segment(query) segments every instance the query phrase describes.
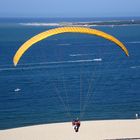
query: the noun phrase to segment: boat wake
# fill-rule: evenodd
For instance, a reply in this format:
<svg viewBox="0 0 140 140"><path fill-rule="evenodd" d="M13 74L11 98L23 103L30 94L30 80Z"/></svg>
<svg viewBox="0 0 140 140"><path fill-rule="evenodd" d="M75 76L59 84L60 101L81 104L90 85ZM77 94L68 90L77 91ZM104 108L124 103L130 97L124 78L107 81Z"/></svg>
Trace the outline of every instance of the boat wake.
<svg viewBox="0 0 140 140"><path fill-rule="evenodd" d="M87 63L94 62L98 62L102 61L102 58L94 58L96 59L91 59L81 60L83 59L79 60L75 60L63 61L47 62L34 63L26 64L21 64L17 65L20 67L11 67L1 68L0 71L8 71L23 70L29 70L38 69L49 68L60 67L59 63L60 64L64 64L65 66L65 64L80 63Z"/></svg>

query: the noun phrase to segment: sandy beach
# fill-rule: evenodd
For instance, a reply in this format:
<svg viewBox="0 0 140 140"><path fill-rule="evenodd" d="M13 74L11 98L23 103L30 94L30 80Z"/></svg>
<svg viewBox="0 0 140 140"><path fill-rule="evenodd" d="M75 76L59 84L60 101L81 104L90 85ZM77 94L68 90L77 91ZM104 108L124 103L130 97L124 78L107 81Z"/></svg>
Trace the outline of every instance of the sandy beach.
<svg viewBox="0 0 140 140"><path fill-rule="evenodd" d="M73 139L80 140L100 140L119 139L127 139L127 140L131 139L135 140L134 139L140 140L140 120L138 119L136 120L116 120L96 121L85 121L81 122L81 126L79 131L78 133L74 132L73 128L72 127L71 122L65 123L48 124L31 126L5 130L1 130L0 133L0 140L75 140Z"/></svg>

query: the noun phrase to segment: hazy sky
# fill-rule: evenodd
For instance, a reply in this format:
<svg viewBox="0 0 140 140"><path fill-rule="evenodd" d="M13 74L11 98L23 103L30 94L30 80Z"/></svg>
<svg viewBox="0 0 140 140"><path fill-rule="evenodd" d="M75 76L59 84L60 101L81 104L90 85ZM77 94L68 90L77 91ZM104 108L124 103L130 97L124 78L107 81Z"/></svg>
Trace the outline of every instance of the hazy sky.
<svg viewBox="0 0 140 140"><path fill-rule="evenodd" d="M134 16L140 16L140 0L0 0L0 17L107 17Z"/></svg>

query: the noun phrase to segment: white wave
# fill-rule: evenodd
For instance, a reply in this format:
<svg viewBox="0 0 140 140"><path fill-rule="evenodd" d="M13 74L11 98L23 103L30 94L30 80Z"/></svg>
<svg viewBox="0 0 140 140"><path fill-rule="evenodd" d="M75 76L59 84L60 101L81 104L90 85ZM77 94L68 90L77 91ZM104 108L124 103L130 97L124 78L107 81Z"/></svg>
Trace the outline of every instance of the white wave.
<svg viewBox="0 0 140 140"><path fill-rule="evenodd" d="M127 42L125 43L134 44L139 44L140 42L140 41L130 41L132 42Z"/></svg>
<svg viewBox="0 0 140 140"><path fill-rule="evenodd" d="M20 67L13 68L9 67L11 68L1 68L0 71L9 71L24 70L29 70L36 69L49 68L51 64L61 64L76 63L80 63L89 62L102 61L102 59L100 58L95 58L97 59L93 59L79 60L73 60L65 61L47 62L34 63L26 64L22 64L19 66L25 66L23 67L22 67L18 68ZM51 66L53 67L56 65ZM26 66L28 67L25 67Z"/></svg>
<svg viewBox="0 0 140 140"><path fill-rule="evenodd" d="M79 27L83 26L81 27L85 26L83 27L89 27L91 26L87 24L82 24L84 25L70 23L69 22L65 23L42 23L35 22L31 23L19 23L19 25L24 26L60 26L58 27L67 26L78 26L76 27L81 26ZM90 25L92 26L97 26L95 25Z"/></svg>
<svg viewBox="0 0 140 140"><path fill-rule="evenodd" d="M0 71L4 71L11 70L16 70L16 68L0 68Z"/></svg>
<svg viewBox="0 0 140 140"><path fill-rule="evenodd" d="M62 26L58 23L39 23L35 22L33 23L19 23L20 25L25 26Z"/></svg>
<svg viewBox="0 0 140 140"><path fill-rule="evenodd" d="M86 54L70 54L69 56L73 57L80 56L85 56L94 55L96 54L90 53Z"/></svg>
<svg viewBox="0 0 140 140"><path fill-rule="evenodd" d="M140 68L140 66L132 66L129 68L135 69L136 68Z"/></svg>
<svg viewBox="0 0 140 140"><path fill-rule="evenodd" d="M64 43L66 44L57 44L60 46L68 46L72 44Z"/></svg>

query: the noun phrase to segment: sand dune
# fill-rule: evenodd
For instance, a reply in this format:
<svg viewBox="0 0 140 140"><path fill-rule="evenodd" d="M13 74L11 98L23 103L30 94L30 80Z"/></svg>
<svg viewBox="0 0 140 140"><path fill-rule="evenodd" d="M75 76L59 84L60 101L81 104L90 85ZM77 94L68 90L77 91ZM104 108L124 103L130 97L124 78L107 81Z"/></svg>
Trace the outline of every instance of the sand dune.
<svg viewBox="0 0 140 140"><path fill-rule="evenodd" d="M117 120L97 121L85 121L81 122L81 125L80 130L78 133L74 132L73 128L72 127L71 122L67 123L63 123L49 124L39 125L27 127L15 128L16 129L2 130L0 132L0 140L100 140L119 139L134 138L138 140L139 139L140 140L140 120L138 119L136 120Z"/></svg>

